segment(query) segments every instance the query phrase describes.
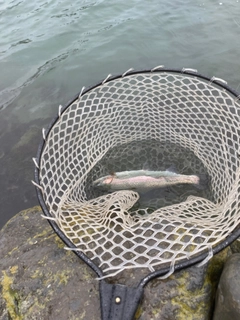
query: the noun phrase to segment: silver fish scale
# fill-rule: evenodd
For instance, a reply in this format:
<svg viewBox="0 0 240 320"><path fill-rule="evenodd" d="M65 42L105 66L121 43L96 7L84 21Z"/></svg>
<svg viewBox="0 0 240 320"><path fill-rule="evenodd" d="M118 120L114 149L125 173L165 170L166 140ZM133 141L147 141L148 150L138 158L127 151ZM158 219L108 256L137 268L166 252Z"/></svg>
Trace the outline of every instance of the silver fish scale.
<svg viewBox="0 0 240 320"><path fill-rule="evenodd" d="M194 256L216 245L235 229L240 220L239 209L240 196L239 177L240 171L237 153L239 149L239 101L229 93L212 82L206 81L198 77L168 72L154 73L130 74L118 79L110 80L80 96L61 115L48 134L40 163L40 184L45 202L52 216L66 236L104 271L105 276L112 276L127 268L147 268L151 270ZM139 194L133 191L127 190L104 194L92 189L92 183L95 179L115 171L136 170L146 167L152 170L164 170L174 164L178 172L186 174L208 173L209 187L195 194L189 190L184 198L180 189L175 189L175 197L154 198L150 204L155 209L150 212L148 207L139 208L135 205L139 200Z"/></svg>

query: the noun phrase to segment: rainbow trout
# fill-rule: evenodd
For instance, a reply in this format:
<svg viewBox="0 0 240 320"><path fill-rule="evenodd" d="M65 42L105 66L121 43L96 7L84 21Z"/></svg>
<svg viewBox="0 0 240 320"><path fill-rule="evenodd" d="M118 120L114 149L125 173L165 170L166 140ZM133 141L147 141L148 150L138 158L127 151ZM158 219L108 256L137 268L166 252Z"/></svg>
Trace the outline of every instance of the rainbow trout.
<svg viewBox="0 0 240 320"><path fill-rule="evenodd" d="M112 175L105 176L94 181L92 186L97 187L111 191L120 190L136 190L140 191L145 192L152 189L164 187L171 186L178 184L188 184L199 185L200 181L199 176L195 175L188 175L178 174L169 170L163 171L134 170L136 171L129 171L117 172Z"/></svg>

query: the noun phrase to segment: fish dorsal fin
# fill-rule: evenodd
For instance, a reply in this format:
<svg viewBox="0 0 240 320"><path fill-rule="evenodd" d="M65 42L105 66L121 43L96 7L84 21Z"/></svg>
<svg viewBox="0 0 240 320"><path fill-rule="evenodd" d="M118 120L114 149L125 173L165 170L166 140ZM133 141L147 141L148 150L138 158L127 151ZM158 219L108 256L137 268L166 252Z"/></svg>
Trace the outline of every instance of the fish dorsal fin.
<svg viewBox="0 0 240 320"><path fill-rule="evenodd" d="M147 171L149 171L149 167L148 160L146 160L143 165L142 168L142 170Z"/></svg>
<svg viewBox="0 0 240 320"><path fill-rule="evenodd" d="M166 169L166 171L174 173L177 173L177 170L175 165L171 165L170 167Z"/></svg>

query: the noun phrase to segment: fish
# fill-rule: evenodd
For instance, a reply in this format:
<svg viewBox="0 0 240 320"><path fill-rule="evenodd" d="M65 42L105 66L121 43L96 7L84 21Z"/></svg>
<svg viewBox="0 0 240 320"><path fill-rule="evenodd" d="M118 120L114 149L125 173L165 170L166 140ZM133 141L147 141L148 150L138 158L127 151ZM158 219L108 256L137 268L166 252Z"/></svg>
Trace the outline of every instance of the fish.
<svg viewBox="0 0 240 320"><path fill-rule="evenodd" d="M162 171L138 170L133 170L131 171L125 171L119 172L99 178L93 182L93 187L104 189L109 191L126 190L134 190L142 192L146 192L153 189L166 187L175 185L180 184L187 184L200 185L200 177L197 175L189 175L179 174L170 170Z"/></svg>

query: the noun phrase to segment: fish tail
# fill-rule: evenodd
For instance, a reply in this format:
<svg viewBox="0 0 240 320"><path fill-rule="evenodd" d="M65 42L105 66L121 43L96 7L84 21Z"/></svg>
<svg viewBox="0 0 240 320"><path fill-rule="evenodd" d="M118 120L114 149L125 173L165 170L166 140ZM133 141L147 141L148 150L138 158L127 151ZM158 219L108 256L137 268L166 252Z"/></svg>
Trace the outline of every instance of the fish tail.
<svg viewBox="0 0 240 320"><path fill-rule="evenodd" d="M196 177L198 177L198 182L193 185L197 186L195 187L201 190L206 189L209 182L209 179L207 174L204 173L200 174Z"/></svg>

